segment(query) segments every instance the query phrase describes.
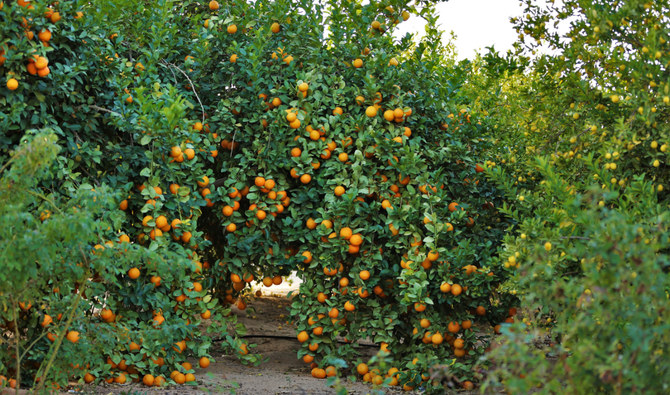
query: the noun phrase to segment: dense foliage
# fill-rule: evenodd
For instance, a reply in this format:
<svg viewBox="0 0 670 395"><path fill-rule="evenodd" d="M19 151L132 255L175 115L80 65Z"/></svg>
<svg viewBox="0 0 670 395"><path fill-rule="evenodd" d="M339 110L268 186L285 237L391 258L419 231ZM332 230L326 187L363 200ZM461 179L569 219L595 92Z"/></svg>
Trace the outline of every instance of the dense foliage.
<svg viewBox="0 0 670 395"><path fill-rule="evenodd" d="M2 93L2 158L9 173L3 175L3 194L20 190L32 197L3 208L4 241L18 234L32 234L20 243L4 243L9 271L3 271L4 326L7 330L0 359L2 373L30 387L37 381L63 385L72 375L85 381L142 379L149 383L194 381L190 365L181 363L191 356L207 358L212 333L224 338L227 347L252 363L256 358L238 338L229 304L244 310L247 284L255 279L270 287L295 270L304 281L290 311L303 347L299 355L319 378L338 358L368 381L414 387L427 380L430 367L437 361L452 360L452 372L469 387L474 362L483 352L494 327L508 318L515 298L499 288L511 272L490 260L503 236L506 220L497 212L501 197L485 179L477 158L491 144L481 136L481 124L467 112L467 98L458 93L467 73L445 57L431 6L409 6L400 0L381 4L291 2L240 4L154 2L150 4L115 1L54 4L18 1L4 4L2 38L4 87ZM424 41L393 40L393 28L417 12L431 21ZM356 340L367 338L379 344L391 370L379 373L360 359ZM197 325L204 320L216 322L203 334ZM34 150L48 150L35 163Z"/></svg>
<svg viewBox="0 0 670 395"><path fill-rule="evenodd" d="M294 271L303 281L289 311L302 347L298 353L316 377L351 374L371 383L442 392L446 386L497 388L520 394L535 388L549 392L667 392L670 309L668 178L670 64L667 3L646 1L525 1L525 14L512 20L519 34L516 53L490 53L456 64L451 48L442 44L434 5L426 1L310 1L194 2L105 0L56 2L19 0L0 2L0 227L2 267L0 274L0 385L53 389L74 381L142 382L156 386L197 382L191 360L208 367L213 338L248 363L259 362L230 309L245 309L252 281L272 286ZM424 38L394 37L396 26L418 16L428 21ZM377 343L381 352L369 362L362 357L356 342L365 338Z"/></svg>

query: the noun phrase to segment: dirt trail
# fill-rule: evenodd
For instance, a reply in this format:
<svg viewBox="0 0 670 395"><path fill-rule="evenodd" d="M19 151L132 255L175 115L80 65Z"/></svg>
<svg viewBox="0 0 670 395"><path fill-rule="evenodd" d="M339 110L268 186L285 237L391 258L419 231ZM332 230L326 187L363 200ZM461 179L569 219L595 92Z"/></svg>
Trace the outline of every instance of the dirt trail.
<svg viewBox="0 0 670 395"><path fill-rule="evenodd" d="M162 388L149 388L135 383L122 386L104 384L93 387L84 387L84 393L107 394L159 393L167 395L188 394L229 394L252 395L279 394L315 395L336 393L335 389L327 387L326 380L311 378L309 366L296 357L300 345L295 338L295 332L293 326L287 323L289 300L285 293L298 287L294 284L280 289L265 289L262 297L249 300L247 310L243 311L233 308L233 312L247 328L249 335L255 336L248 341L257 345L252 352L261 354L265 360L258 366L248 366L241 364L235 356L226 355L215 346L210 354L216 360L206 369L197 368L195 374L198 380L198 386L185 385ZM345 377L342 381L349 394L398 394L406 392L395 389L376 391L371 386L359 381L354 383L347 382ZM290 339L266 337L259 336L286 336ZM190 361L196 366L195 361Z"/></svg>

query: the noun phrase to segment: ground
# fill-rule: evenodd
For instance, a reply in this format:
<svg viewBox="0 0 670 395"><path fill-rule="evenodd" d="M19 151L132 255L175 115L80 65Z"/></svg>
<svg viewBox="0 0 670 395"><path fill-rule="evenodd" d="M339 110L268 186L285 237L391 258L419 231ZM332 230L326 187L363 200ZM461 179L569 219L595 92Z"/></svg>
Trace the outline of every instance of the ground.
<svg viewBox="0 0 670 395"><path fill-rule="evenodd" d="M309 366L297 358L297 352L300 346L293 326L287 323L287 308L290 303L289 291L296 292L300 281L292 277L281 285L268 288L253 286L253 292L261 288L263 296L251 298L245 312L233 307L233 312L248 329L248 342L258 344L253 352L261 354L265 360L258 366L245 366L234 356L226 355L215 346L211 353L215 361L206 369L195 368L198 385L186 385L163 388L148 388L137 382L121 386L104 384L84 387L84 393L105 394L121 394L158 393L167 395L212 393L249 395L270 394L296 394L315 395L336 393L335 389L328 387L327 381L311 377ZM407 393L396 389L377 391L369 384L358 381L354 383L346 382L346 378L342 381L349 394L394 394ZM370 347L369 351L371 356L377 349ZM195 367L198 361L191 361Z"/></svg>

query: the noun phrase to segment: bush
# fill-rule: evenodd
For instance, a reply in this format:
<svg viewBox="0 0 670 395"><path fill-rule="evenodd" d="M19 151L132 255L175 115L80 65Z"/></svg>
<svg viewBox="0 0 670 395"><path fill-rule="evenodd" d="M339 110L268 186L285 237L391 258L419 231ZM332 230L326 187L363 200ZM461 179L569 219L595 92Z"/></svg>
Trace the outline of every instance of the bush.
<svg viewBox="0 0 670 395"><path fill-rule="evenodd" d="M555 5L527 4L525 17L514 20L527 56L541 45L551 46L555 53L537 56L533 59L490 53L478 61L467 95L479 99L473 113L485 115L483 123L496 140L486 172L509 200L501 211L515 222L498 254L501 264L517 272L509 286L520 293L524 310L524 323L504 328L503 343L486 358L497 368L489 378L487 386L500 385L512 392L525 392L537 386L547 391L587 393L598 392L667 392L667 341L668 243L667 234L668 196L666 189L668 133L667 35L661 28L668 21L660 3L635 1L613 6L606 2L576 2ZM505 106L492 107L491 89L497 89L505 100ZM571 20L567 34L554 28L567 23Z"/></svg>

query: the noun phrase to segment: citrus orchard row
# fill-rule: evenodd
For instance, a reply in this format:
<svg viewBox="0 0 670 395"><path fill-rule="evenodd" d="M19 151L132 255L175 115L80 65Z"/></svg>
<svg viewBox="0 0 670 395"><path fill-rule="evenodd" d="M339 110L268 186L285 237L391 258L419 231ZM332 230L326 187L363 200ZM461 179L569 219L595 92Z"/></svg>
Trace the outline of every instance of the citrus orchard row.
<svg viewBox="0 0 670 395"><path fill-rule="evenodd" d="M482 156L490 147L458 86L465 82L465 72L447 63L434 24L419 44L393 39L393 28L416 12L434 22L434 9L391 0L383 4L266 2L251 4L158 1L153 8L130 2L112 10L104 5L34 2L5 2L1 17L18 23L3 26L1 74L10 82L2 93L4 102L2 161L30 161L29 150L45 138L61 148L42 163L39 177L23 186L33 198L15 206L33 216L29 228L41 233L69 224L66 212L78 212L88 229L69 240L67 257L55 244L42 246L60 275L35 277L16 261L5 278L9 311L1 313L5 329L17 332L0 353L0 367L7 378L20 376L21 386L63 384L72 377L87 382L141 380L149 386L195 381L188 357L207 364L212 337L224 337L224 347L251 363L257 358L240 338L229 304L244 310L248 284L256 279L269 286L295 270L303 282L290 311L303 347L298 354L318 377L332 375L333 357L347 360L350 372L363 363L356 342L367 338L380 345L393 363L388 382L412 388L423 384L434 361L452 360L454 374L473 381L471 367L501 323L513 320L516 298L501 288L511 270L490 261L509 223L496 209L502 205L501 195L483 178ZM40 31L38 43L23 31L28 28ZM361 378L378 383L380 374L367 372ZM17 362L11 355L23 348L29 351ZM31 269L43 273L41 257ZM212 323L204 333L199 326L204 319ZM45 129L46 136L29 130Z"/></svg>

